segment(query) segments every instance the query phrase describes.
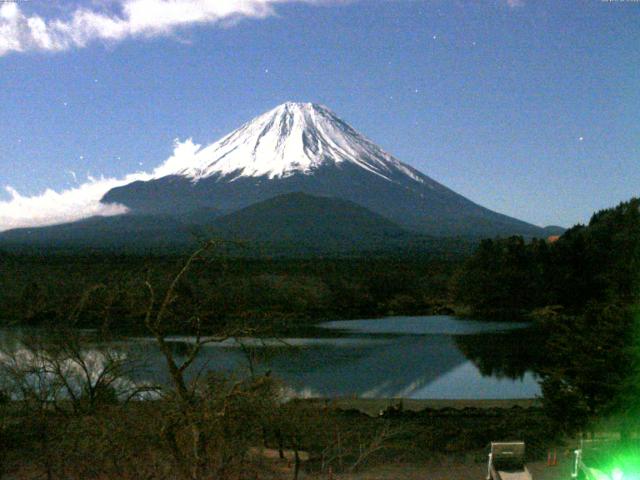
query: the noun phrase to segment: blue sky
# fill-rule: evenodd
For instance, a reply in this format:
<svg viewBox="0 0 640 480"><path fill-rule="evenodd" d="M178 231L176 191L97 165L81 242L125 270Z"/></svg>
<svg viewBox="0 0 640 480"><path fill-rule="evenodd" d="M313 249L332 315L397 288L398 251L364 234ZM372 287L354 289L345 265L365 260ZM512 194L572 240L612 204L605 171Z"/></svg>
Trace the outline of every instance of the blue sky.
<svg viewBox="0 0 640 480"><path fill-rule="evenodd" d="M0 4L0 182L12 189L0 192L0 228L43 223L43 218L70 218L64 213L103 187L87 185L87 176L117 179L140 170L151 171L172 155L175 139L208 144L257 115L287 100L323 103L386 150L440 182L486 207L541 225L587 222L591 213L640 193L640 3L631 1L565 0L322 1L252 0L212 0L173 0L175 9L168 9L166 0L98 0L55 3L35 0Z"/></svg>

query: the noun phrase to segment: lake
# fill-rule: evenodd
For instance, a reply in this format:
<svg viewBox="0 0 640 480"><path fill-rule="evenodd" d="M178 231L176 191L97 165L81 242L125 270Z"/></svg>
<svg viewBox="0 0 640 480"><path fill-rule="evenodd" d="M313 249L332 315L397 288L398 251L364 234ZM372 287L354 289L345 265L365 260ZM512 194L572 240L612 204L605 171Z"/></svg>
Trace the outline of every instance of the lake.
<svg viewBox="0 0 640 480"><path fill-rule="evenodd" d="M530 347L527 324L462 320L448 316L428 316L424 317L393 317L371 320L334 321L321 324L308 336L297 338L240 338L206 346L191 370L192 374L202 374L212 370L219 370L238 375L269 371L285 384L290 394L300 397L340 397L434 399L513 399L532 398L540 394L536 376L523 361L526 357L522 350ZM132 374L134 382L169 382L164 362L151 337L126 337L117 342L136 358L143 358L145 367ZM170 337L175 356L184 355L193 339L186 336ZM5 349L19 348L19 338L6 331L0 333Z"/></svg>

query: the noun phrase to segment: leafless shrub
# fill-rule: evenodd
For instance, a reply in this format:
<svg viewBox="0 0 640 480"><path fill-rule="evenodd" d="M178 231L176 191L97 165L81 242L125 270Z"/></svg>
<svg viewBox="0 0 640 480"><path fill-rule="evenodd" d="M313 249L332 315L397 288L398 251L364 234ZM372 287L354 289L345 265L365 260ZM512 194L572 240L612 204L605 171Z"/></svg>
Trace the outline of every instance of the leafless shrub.
<svg viewBox="0 0 640 480"><path fill-rule="evenodd" d="M156 290L149 281L144 283L149 293L149 303L145 319L145 325L154 338L163 356L170 375L171 385L163 393L166 409L161 435L178 471L183 478L194 480L206 478L232 478L234 471L241 467L263 418L273 406L276 396L273 382L267 377L254 377L238 380L211 375L205 380L188 381L187 372L205 346L249 333L246 328L229 328L215 335L203 336L201 319L195 315L188 321L195 334L194 340L184 358L176 358L166 338L172 326L171 315L172 304L178 300L180 284L195 263L216 246L217 242L209 242L190 256L162 296L158 297Z"/></svg>

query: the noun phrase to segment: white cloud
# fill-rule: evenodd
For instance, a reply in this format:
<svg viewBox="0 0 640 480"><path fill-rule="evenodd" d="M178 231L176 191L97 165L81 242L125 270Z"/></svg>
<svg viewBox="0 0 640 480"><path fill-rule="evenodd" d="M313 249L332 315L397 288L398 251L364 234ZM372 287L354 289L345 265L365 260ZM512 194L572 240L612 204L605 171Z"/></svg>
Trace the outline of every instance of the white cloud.
<svg viewBox="0 0 640 480"><path fill-rule="evenodd" d="M150 173L144 172L133 173L121 178L97 178L89 177L86 182L78 186L58 192L49 188L39 195L31 196L24 196L10 186L4 187L11 197L8 201L0 201L0 232L10 229L51 225L75 221L94 216L111 216L127 213L126 206L115 204L104 204L99 201L110 189L137 181L145 181L176 173L186 166L193 162L193 156L201 147L189 139L184 142L175 141L173 155Z"/></svg>
<svg viewBox="0 0 640 480"><path fill-rule="evenodd" d="M152 175L154 178L158 178L177 173L195 164L195 156L202 147L198 144L194 144L191 137L184 142L180 142L177 138L174 142L174 151L172 156L159 166L155 168Z"/></svg>
<svg viewBox="0 0 640 480"><path fill-rule="evenodd" d="M12 52L21 52L34 50L49 51L59 51L83 47L96 40L115 42L134 37L149 37L170 35L178 29L197 24L229 24L243 18L264 18L275 14L274 8L275 4L301 2L313 4L336 3L346 3L344 0L115 0L119 14L113 13L114 9L109 11L79 7L64 18L45 19L37 14L26 14L17 3L0 3L0 56Z"/></svg>
<svg viewBox="0 0 640 480"><path fill-rule="evenodd" d="M509 7L513 8L522 7L525 5L525 1L523 0L506 0Z"/></svg>
<svg viewBox="0 0 640 480"><path fill-rule="evenodd" d="M126 207L119 205L104 205L99 202L100 198L111 188L122 185L117 179L93 179L78 187L59 192L49 189L39 195L31 197L25 197L11 187L4 187L11 197L9 201L0 201L0 231L16 228L49 225L74 221L97 215L107 216L120 214L126 212Z"/></svg>

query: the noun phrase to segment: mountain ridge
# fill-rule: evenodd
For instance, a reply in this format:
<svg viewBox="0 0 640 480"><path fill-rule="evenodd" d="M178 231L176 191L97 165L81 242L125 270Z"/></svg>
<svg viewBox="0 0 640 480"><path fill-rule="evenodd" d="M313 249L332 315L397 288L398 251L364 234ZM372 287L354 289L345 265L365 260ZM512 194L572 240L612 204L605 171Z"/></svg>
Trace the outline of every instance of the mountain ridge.
<svg viewBox="0 0 640 480"><path fill-rule="evenodd" d="M161 254L192 250L204 239L216 238L238 244L233 254L254 256L271 255L279 256L298 255L346 255L371 254L382 255L401 252L425 253L470 251L471 243L452 239L439 240L417 235L403 229L387 219L352 202L336 198L313 196L299 192L277 196L226 215L216 211L202 211L198 214L181 218L163 215L124 215L112 217L94 217L67 224L46 227L17 229L0 234L0 249L26 253L48 248L50 252L101 251L113 251L129 253L154 252Z"/></svg>
<svg viewBox="0 0 640 480"><path fill-rule="evenodd" d="M170 170L163 170L166 176L143 182L137 182L109 190L101 201L125 205L132 213L182 215L197 208L215 208L226 214L282 194L297 192L345 199L364 207L409 230L428 235L476 237L519 234L528 237L547 237L545 229L484 208L393 157L350 126L326 107L317 104L288 102L257 117L209 146L200 149Z"/></svg>

